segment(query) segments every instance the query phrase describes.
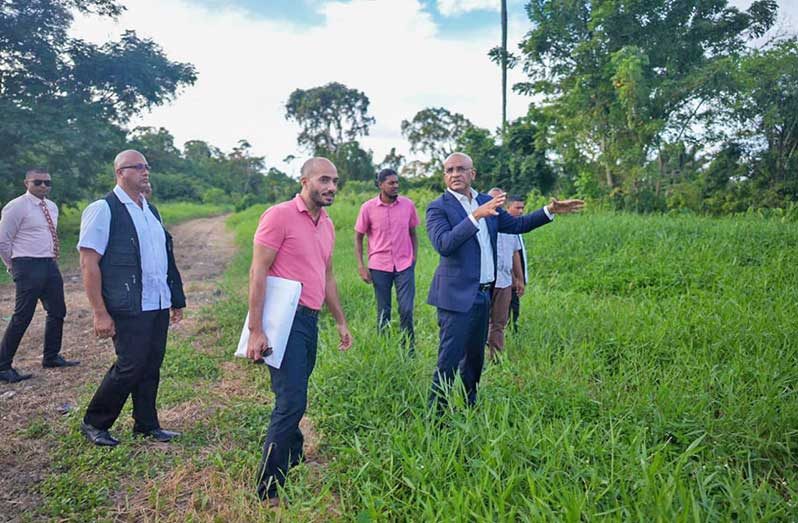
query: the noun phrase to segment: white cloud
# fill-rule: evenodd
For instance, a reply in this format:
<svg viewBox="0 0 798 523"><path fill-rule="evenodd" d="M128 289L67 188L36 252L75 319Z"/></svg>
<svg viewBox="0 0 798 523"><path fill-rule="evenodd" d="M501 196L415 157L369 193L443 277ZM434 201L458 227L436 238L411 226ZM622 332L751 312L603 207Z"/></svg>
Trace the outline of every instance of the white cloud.
<svg viewBox="0 0 798 523"><path fill-rule="evenodd" d="M200 75L197 83L180 94L173 103L159 107L135 121L135 125L163 126L172 132L178 146L190 139L203 139L228 151L243 137L251 143L256 154L265 155L267 163L295 172L296 166L286 167L280 161L290 153L300 157L307 155L296 146L297 127L284 119L284 105L293 89L315 87L335 80L365 92L371 100L370 112L378 120L370 135L362 140L365 147L371 148L378 163L393 146L406 155L409 147L400 134L400 122L427 106L440 105L462 113L478 125L494 130L500 124L500 73L498 67L487 59L487 51L499 41L500 27L456 39L441 37L434 22L418 0L329 2L321 6L327 21L322 25L303 29L285 22L265 20L239 9L212 10L201 8L184 0L138 0L127 2L128 9L116 23L104 19L80 17L73 26L73 34L96 42L111 40L129 27L161 44L171 59L194 63ZM512 95L509 104L510 117L524 115L530 99ZM511 41L520 39L526 29L518 25L510 31ZM513 70L511 80L519 82L522 73Z"/></svg>
<svg viewBox="0 0 798 523"><path fill-rule="evenodd" d="M443 16L448 16L466 13L477 10L483 10L500 11L500 2L493 0L438 0L438 9Z"/></svg>

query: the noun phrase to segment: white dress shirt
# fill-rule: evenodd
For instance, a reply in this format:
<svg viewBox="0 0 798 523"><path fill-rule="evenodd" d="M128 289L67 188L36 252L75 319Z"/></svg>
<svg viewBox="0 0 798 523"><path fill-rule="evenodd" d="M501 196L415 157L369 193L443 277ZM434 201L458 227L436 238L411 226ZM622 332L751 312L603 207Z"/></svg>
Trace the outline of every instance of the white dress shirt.
<svg viewBox="0 0 798 523"><path fill-rule="evenodd" d="M55 254L52 235L47 220L41 207L42 200L26 191L24 194L10 201L3 207L0 222L0 258L10 270L13 258L25 257L40 258L54 258ZM51 200L44 199L54 224L57 230L58 216L58 208Z"/></svg>
<svg viewBox="0 0 798 523"><path fill-rule="evenodd" d="M498 233L497 238L497 267L495 287L500 289L508 287L512 284L512 279L513 261L514 253L522 249L520 235L512 234Z"/></svg>
<svg viewBox="0 0 798 523"><path fill-rule="evenodd" d="M141 208L117 185L113 191L124 205L133 222L138 236L142 275L142 311L167 309L171 307L171 293L167 282L168 260L166 250L165 232L162 225L151 211L143 195ZM78 248L88 248L94 250L100 255L104 254L108 244L110 229L111 211L107 202L103 198L90 204L83 212L82 216Z"/></svg>
<svg viewBox="0 0 798 523"><path fill-rule="evenodd" d="M481 252L480 261L480 284L493 282L495 273L492 247L490 241L487 224L484 219L475 220L473 213L480 205L477 201L478 192L471 188L471 200L466 196L446 188L460 203L468 215L473 224L478 228L477 237Z"/></svg>
<svg viewBox="0 0 798 523"><path fill-rule="evenodd" d="M521 255L521 259L523 267L524 277L524 282L525 284L529 282L528 266L527 253L525 246L524 240L523 239L523 235L517 235L520 243L522 253ZM549 215L549 219L553 219L553 215Z"/></svg>

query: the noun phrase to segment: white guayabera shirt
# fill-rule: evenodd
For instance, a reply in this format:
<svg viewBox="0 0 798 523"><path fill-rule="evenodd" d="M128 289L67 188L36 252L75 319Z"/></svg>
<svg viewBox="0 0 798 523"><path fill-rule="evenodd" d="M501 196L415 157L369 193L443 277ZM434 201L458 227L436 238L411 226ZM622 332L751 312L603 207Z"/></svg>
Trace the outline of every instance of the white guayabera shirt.
<svg viewBox="0 0 798 523"><path fill-rule="evenodd" d="M159 221L151 211L143 196L141 209L117 184L113 191L123 204L131 217L138 236L142 275L142 311L147 311L167 309L171 307L171 293L167 281L168 262L164 229ZM110 230L111 210L106 201L102 199L90 204L83 212L82 216L78 248L90 248L102 256L108 244Z"/></svg>

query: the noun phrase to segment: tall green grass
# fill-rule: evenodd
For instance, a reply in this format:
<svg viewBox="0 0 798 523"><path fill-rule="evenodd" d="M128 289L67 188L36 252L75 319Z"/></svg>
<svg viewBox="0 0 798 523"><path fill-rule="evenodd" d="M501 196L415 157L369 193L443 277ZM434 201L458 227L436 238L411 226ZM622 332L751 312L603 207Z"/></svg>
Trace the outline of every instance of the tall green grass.
<svg viewBox="0 0 798 523"><path fill-rule="evenodd" d="M418 358L405 358L396 337L377 338L373 291L356 277L351 233L361 197L343 196L329 210L337 228L335 267L343 304L356 340L354 350L339 354L329 316L322 323L320 352L312 383L309 413L324 436L324 451L330 460L326 477L348 519L422 521L463 520L507 521L537 519L567 520L788 520L796 518L796 452L798 448L798 364L795 342L798 337L798 230L793 225L749 218L715 219L686 216L642 216L606 213L558 217L555 222L526 236L531 273L518 334L510 334L506 357L500 364L487 365L477 408L468 411L458 400L440 423L427 414L426 400L437 349L435 310L423 303L437 259L423 232L417 271L416 329L419 335ZM251 210L234 217L232 223L247 252L259 211ZM244 259L231 277L245 289Z"/></svg>
<svg viewBox="0 0 798 523"><path fill-rule="evenodd" d="M499 364L486 364L477 407L469 410L456 390L449 410L439 419L429 414L426 402L436 357L438 333L435 310L424 302L437 257L421 229L416 302L417 356L405 356L397 333L377 337L373 290L357 277L352 231L359 204L369 196L343 193L329 210L336 227L335 272L355 345L347 354L337 351L337 334L328 313L321 316L318 364L311 379L308 413L321 437L319 470L301 466L290 474L285 493L291 504L284 515L286 521L595 521L789 521L797 519L798 365L794 340L798 334L798 232L794 225L748 217L714 219L685 216L640 216L602 212L562 217L526 236L531 280L523 299L519 332L509 334L506 355ZM253 478L270 413L268 375L264 368L237 361L252 391L207 405L215 415L197 421L179 445L184 454L161 454L127 442L109 453L87 448L77 434L77 419L70 422L69 436L56 453L58 472L45 481L46 514L75 519L108 518L108 507L132 473L153 479L189 463L217 482L191 486L193 504L180 509L156 482L149 495L163 520L272 520L254 496ZM231 216L228 222L242 248L224 277L225 298L202 317L215 338L200 343L208 350L200 355L181 342L167 350L160 400L166 407L207 400L222 381L221 366L230 360L243 321L252 236L262 209L252 208ZM421 214L432 193L414 193Z"/></svg>

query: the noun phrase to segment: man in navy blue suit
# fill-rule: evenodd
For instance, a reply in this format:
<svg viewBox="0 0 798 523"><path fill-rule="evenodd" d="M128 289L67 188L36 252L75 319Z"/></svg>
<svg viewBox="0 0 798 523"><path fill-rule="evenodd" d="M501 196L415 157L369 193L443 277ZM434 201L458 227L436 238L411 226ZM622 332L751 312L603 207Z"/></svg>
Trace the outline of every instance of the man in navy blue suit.
<svg viewBox="0 0 798 523"><path fill-rule="evenodd" d="M467 403L472 406L476 403L478 385L483 367L492 289L496 273L496 245L498 232L520 235L552 221L554 215L578 211L585 204L580 200L553 200L543 208L517 218L510 215L502 207L506 198L505 192L493 197L475 191L471 186L477 174L470 157L462 153L453 153L444 162L444 179L447 189L442 196L430 203L426 212L426 227L432 245L440 255L440 262L435 272L430 288L427 303L437 307L440 337L437 367L434 373L430 404L437 403L439 413L445 403L445 395L454 382L455 375L458 371L465 388Z"/></svg>

